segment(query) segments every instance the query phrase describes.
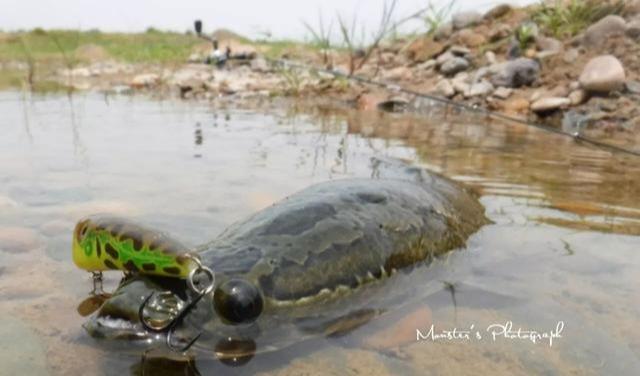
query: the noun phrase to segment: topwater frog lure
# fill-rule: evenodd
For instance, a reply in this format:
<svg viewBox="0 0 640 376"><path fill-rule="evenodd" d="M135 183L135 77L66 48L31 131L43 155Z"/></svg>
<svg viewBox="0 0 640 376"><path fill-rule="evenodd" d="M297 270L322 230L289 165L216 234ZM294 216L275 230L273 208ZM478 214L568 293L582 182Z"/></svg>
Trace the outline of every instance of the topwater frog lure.
<svg viewBox="0 0 640 376"><path fill-rule="evenodd" d="M133 273L166 277L185 279L189 288L197 294L191 302L178 301L168 320L160 323L150 319L145 313L146 306L159 307L168 299L177 299L169 292L150 294L139 307L139 319L144 328L152 332L167 332L167 344L171 349L182 352L187 350L199 338L199 334L180 349L172 343L172 333L192 308L205 296L212 293L215 285L215 275L211 269L202 265L199 256L182 244L164 234L120 218L101 216L93 216L79 221L74 229L72 251L74 263L80 268L93 273L93 288L92 295L104 294L102 288L102 271L120 270L128 274ZM202 274L206 282L202 282Z"/></svg>

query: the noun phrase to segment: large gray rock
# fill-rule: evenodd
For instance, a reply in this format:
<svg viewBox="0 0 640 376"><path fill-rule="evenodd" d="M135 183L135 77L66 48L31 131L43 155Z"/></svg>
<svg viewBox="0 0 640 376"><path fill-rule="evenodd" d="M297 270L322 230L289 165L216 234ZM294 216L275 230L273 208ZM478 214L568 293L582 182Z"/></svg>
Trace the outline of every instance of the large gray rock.
<svg viewBox="0 0 640 376"><path fill-rule="evenodd" d="M597 92L606 93L623 88L626 78L625 71L623 65L615 56L609 55L603 55L592 59L588 62L579 78L579 82L584 89L590 92Z"/></svg>
<svg viewBox="0 0 640 376"><path fill-rule="evenodd" d="M457 30L476 25L483 20L483 16L481 13L474 11L466 11L464 12L458 12L452 16L452 21L453 27Z"/></svg>
<svg viewBox="0 0 640 376"><path fill-rule="evenodd" d="M526 58L519 58L502 64L491 69L496 72L491 78L491 81L494 86L510 87L511 88L531 85L533 83L538 79L540 72L540 65L534 60Z"/></svg>
<svg viewBox="0 0 640 376"><path fill-rule="evenodd" d="M587 47L593 47L601 45L606 40L613 35L621 35L625 33L626 29L626 22L622 17L614 15L609 15L592 25L585 31L582 43Z"/></svg>
<svg viewBox="0 0 640 376"><path fill-rule="evenodd" d="M441 73L448 76L452 76L460 72L467 70L470 66L469 61L461 57L453 57L445 62L440 68Z"/></svg>

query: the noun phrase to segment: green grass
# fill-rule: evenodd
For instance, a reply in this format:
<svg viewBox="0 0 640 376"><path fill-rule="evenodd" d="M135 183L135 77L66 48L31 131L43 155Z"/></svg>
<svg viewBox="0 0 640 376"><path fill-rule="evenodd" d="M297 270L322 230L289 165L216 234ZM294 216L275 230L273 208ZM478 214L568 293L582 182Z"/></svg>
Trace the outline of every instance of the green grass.
<svg viewBox="0 0 640 376"><path fill-rule="evenodd" d="M542 29L547 34L559 38L563 38L575 36L597 21L609 15L622 13L624 9L624 1L620 0L611 1L591 0L571 0L569 2L558 0L552 4L541 3L539 6L533 8L532 18Z"/></svg>
<svg viewBox="0 0 640 376"><path fill-rule="evenodd" d="M110 57L122 61L136 63L157 63L186 61L194 46L203 42L194 36L184 34L151 30L145 33L132 34L116 33L104 33L97 31L83 31L59 30L45 31L41 29L35 29L28 32L5 34L0 41L0 60L7 61L21 61L26 60L25 45L35 61L63 61L74 55L76 50L81 46L90 44L102 47Z"/></svg>

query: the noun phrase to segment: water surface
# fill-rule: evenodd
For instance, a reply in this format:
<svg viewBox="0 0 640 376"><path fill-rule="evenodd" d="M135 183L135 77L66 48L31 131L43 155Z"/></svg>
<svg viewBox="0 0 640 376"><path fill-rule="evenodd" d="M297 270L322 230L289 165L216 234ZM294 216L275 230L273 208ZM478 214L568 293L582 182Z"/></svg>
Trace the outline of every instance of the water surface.
<svg viewBox="0 0 640 376"><path fill-rule="evenodd" d="M16 92L0 93L0 273L0 362L8 374L115 374L163 372L167 374L226 372L275 375L320 374L531 374L637 374L640 370L639 286L640 278L640 161L517 124L500 123L464 114L405 116L362 113L324 107L262 103L250 109L234 106L97 95L26 97ZM408 340L385 349L371 348L387 324L374 323L345 338L316 342L254 359L242 368L225 368L213 359L197 359L189 364L106 349L85 334L76 307L90 292L90 276L72 265L70 249L71 232L76 220L88 214L106 212L128 217L166 231L193 246L210 240L230 224L318 181L376 175L372 157L396 157L443 173L477 190L492 222L471 238L467 247L438 267L444 270L434 281L442 286L415 311L425 313L414 324L425 334L433 324L438 331L456 328L481 333L483 338ZM548 332L563 323L562 337L552 343L490 337L487 326L509 322L524 329ZM110 272L106 287L114 288L120 276Z"/></svg>

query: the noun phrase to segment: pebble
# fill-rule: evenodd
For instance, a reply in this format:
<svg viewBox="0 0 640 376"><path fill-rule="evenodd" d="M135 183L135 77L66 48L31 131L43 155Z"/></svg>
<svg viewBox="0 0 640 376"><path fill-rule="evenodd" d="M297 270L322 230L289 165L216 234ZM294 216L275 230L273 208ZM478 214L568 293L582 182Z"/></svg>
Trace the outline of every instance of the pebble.
<svg viewBox="0 0 640 376"><path fill-rule="evenodd" d="M487 39L483 34L470 29L463 29L458 32L456 36L457 42L469 47L474 48L478 47L487 43Z"/></svg>
<svg viewBox="0 0 640 376"><path fill-rule="evenodd" d="M539 50L544 51L548 51L559 52L563 50L564 46L562 42L554 38L546 37L540 37L536 39L536 45Z"/></svg>
<svg viewBox="0 0 640 376"><path fill-rule="evenodd" d="M571 100L569 98L557 97L548 97L546 98L542 98L536 101L531 104L531 111L538 113L542 113L551 111L559 109L563 107L567 107L571 104Z"/></svg>
<svg viewBox="0 0 640 376"><path fill-rule="evenodd" d="M577 48L572 48L565 52L563 56L563 58L564 62L568 64L572 64L579 58L580 52Z"/></svg>
<svg viewBox="0 0 640 376"><path fill-rule="evenodd" d="M481 13L474 11L467 11L463 12L459 12L453 15L452 20L453 27L458 30L461 29L476 25L483 20L483 16Z"/></svg>
<svg viewBox="0 0 640 376"><path fill-rule="evenodd" d="M581 89L579 89L571 92L568 97L570 99L571 103L572 106L576 106L582 104L586 102L588 98L588 94L585 90Z"/></svg>
<svg viewBox="0 0 640 376"><path fill-rule="evenodd" d="M502 100L509 98L512 94L514 89L502 87L498 87L493 93L493 96L499 99L504 99Z"/></svg>
<svg viewBox="0 0 640 376"><path fill-rule="evenodd" d="M491 42L496 42L511 36L512 32L512 28L509 24L499 23L494 26L492 30L488 34L490 43Z"/></svg>
<svg viewBox="0 0 640 376"><path fill-rule="evenodd" d="M409 59L415 62L423 62L432 59L437 56L441 54L445 50L446 46L443 44L438 42L431 38L419 38L408 46L406 55Z"/></svg>
<svg viewBox="0 0 640 376"><path fill-rule="evenodd" d="M443 96L449 98L453 97L456 93L456 92L450 80L446 79L443 79L438 82L434 88L434 92Z"/></svg>
<svg viewBox="0 0 640 376"><path fill-rule="evenodd" d="M159 75L152 73L148 73L144 74L141 74L134 76L129 85L134 88L141 88L153 86L159 83L160 79Z"/></svg>
<svg viewBox="0 0 640 376"><path fill-rule="evenodd" d="M469 88L468 92L464 93L465 97L486 96L490 95L494 90L494 86L489 82L483 79L482 81L474 83Z"/></svg>
<svg viewBox="0 0 640 376"><path fill-rule="evenodd" d="M585 31L582 43L587 47L595 47L600 45L613 35L621 35L625 33L626 29L626 21L622 17L614 15L609 15L592 25Z"/></svg>
<svg viewBox="0 0 640 376"><path fill-rule="evenodd" d="M486 60L487 64L492 65L496 64L497 62L496 54L495 53L491 51L487 51L485 54L485 62Z"/></svg>
<svg viewBox="0 0 640 376"><path fill-rule="evenodd" d="M455 57L456 57L452 52L448 51L442 54L437 57L436 62L438 66L441 66L449 60L454 58Z"/></svg>
<svg viewBox="0 0 640 376"><path fill-rule="evenodd" d="M633 94L636 94L640 95L640 81L627 81L625 84L627 91Z"/></svg>
<svg viewBox="0 0 640 376"><path fill-rule="evenodd" d="M452 76L458 73L466 70L470 67L470 63L466 59L459 57L455 57L448 60L440 67L440 71L445 75Z"/></svg>
<svg viewBox="0 0 640 376"><path fill-rule="evenodd" d="M526 58L519 58L505 63L494 69L498 72L491 79L493 86L499 86L515 88L530 85L537 80L540 72L540 65L534 60Z"/></svg>
<svg viewBox="0 0 640 376"><path fill-rule="evenodd" d="M580 76L579 80L582 88L590 92L596 92L607 93L611 91L618 90L624 86L626 78L624 67L618 59L612 55L605 55L594 58L587 63Z"/></svg>
<svg viewBox="0 0 640 376"><path fill-rule="evenodd" d="M627 26L626 31L626 35L631 38L634 39L639 39L640 37L640 19L638 19L631 21Z"/></svg>
<svg viewBox="0 0 640 376"><path fill-rule="evenodd" d="M504 102L503 108L505 112L510 113L522 113L528 110L530 106L530 102L524 98L513 98Z"/></svg>
<svg viewBox="0 0 640 376"><path fill-rule="evenodd" d="M31 229L23 227L0 227L0 251L11 253L21 253L31 251L40 247L42 244L37 233Z"/></svg>

